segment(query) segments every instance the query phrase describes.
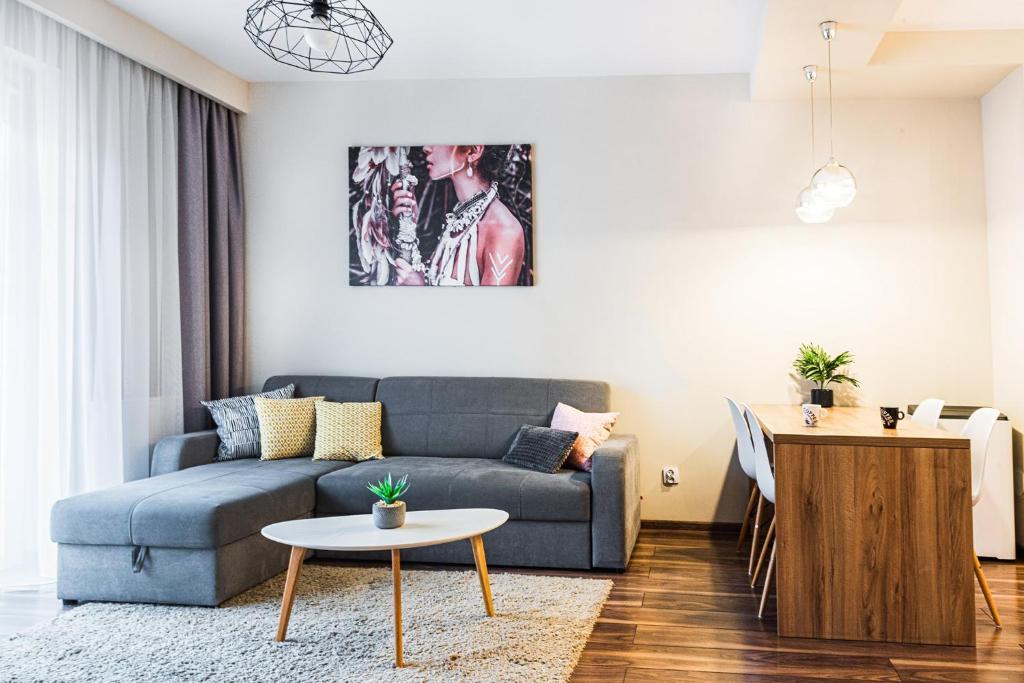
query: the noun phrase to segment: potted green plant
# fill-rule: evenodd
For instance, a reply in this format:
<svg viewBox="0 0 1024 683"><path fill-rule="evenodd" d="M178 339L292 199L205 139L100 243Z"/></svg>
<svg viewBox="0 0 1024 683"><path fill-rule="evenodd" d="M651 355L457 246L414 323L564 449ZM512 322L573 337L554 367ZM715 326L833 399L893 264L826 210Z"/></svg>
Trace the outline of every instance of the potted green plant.
<svg viewBox="0 0 1024 683"><path fill-rule="evenodd" d="M392 476L389 472L385 479L379 480L376 484L368 483L366 487L380 499L372 507L372 513L375 526L382 529L391 529L401 527L405 521L406 506L404 501L398 500L409 489L408 475L404 475L396 481L392 481Z"/></svg>
<svg viewBox="0 0 1024 683"><path fill-rule="evenodd" d="M854 358L849 351L845 351L832 358L820 345L805 343L800 346L799 353L793 364L794 369L805 379L811 381L818 386L811 391L811 403L818 404L824 407L833 407L833 390L825 388L830 384L839 384L846 383L856 387L860 386L859 381L842 371L854 362Z"/></svg>

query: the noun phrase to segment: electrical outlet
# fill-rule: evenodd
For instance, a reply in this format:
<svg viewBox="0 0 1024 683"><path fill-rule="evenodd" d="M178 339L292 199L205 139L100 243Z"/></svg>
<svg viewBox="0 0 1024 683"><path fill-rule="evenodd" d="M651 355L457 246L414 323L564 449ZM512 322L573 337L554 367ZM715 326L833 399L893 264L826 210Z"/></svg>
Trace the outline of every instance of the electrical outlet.
<svg viewBox="0 0 1024 683"><path fill-rule="evenodd" d="M667 466L663 468L662 477L663 485L668 486L674 486L679 484L679 470L678 466Z"/></svg>

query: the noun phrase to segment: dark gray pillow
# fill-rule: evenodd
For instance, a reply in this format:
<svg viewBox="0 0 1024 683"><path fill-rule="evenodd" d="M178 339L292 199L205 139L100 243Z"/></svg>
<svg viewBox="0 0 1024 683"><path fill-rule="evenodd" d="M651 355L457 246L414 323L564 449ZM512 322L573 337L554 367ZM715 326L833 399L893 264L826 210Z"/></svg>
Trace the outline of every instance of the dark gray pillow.
<svg viewBox="0 0 1024 683"><path fill-rule="evenodd" d="M516 466L540 472L553 473L560 469L566 460L578 435L574 432L528 425L523 425L518 432L509 450L503 458L503 461Z"/></svg>
<svg viewBox="0 0 1024 683"><path fill-rule="evenodd" d="M259 422L253 398L257 396L275 399L290 399L294 396L295 384L290 384L274 391L211 401L200 401L209 411L217 427L217 433L220 440L216 461L246 458L259 458L261 454Z"/></svg>

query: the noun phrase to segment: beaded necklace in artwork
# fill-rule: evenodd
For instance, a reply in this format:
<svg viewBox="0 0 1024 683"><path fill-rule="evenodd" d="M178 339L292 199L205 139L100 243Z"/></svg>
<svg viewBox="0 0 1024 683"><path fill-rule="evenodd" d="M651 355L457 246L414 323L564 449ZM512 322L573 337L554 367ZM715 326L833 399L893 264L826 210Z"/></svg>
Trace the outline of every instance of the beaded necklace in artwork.
<svg viewBox="0 0 1024 683"><path fill-rule="evenodd" d="M497 183L493 181L490 187L480 191L465 201L457 203L451 212L446 214L445 234L456 235L478 222L490 204L497 192Z"/></svg>
<svg viewBox="0 0 1024 683"><path fill-rule="evenodd" d="M459 203L446 216L446 222L439 246L438 256L427 273L427 279L431 285L456 286L465 284L465 277L468 270L472 285L480 285L479 268L476 260L477 230L479 222L496 196L498 189L497 182L492 182L490 187Z"/></svg>

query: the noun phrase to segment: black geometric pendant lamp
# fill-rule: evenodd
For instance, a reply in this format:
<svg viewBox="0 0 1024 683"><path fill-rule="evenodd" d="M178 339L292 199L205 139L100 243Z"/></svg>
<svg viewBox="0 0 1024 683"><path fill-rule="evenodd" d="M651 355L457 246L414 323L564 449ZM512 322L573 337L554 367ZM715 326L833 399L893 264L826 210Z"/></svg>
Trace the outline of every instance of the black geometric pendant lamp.
<svg viewBox="0 0 1024 683"><path fill-rule="evenodd" d="M393 43L391 37L373 14L358 0L258 0L248 8L244 29L254 43L259 49L278 62L313 72L348 74L371 70L376 67Z"/></svg>

